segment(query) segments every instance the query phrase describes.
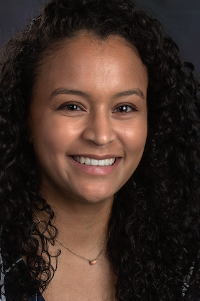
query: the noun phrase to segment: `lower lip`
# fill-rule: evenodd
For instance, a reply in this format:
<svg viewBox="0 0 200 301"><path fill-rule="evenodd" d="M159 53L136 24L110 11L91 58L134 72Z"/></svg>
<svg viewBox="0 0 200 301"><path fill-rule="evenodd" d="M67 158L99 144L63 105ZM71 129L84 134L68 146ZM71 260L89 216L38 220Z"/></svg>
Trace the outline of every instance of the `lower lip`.
<svg viewBox="0 0 200 301"><path fill-rule="evenodd" d="M80 170L87 174L94 175L107 175L113 172L119 164L121 160L121 158L116 158L115 163L113 165L109 166L97 166L82 164L73 159L73 157L71 156L69 157L74 165Z"/></svg>

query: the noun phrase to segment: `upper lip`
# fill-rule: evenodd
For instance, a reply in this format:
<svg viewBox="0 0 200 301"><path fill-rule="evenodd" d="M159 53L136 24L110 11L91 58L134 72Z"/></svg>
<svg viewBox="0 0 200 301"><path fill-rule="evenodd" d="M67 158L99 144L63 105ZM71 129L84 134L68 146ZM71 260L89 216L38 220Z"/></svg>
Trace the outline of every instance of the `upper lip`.
<svg viewBox="0 0 200 301"><path fill-rule="evenodd" d="M92 158L97 160L101 160L115 158L119 158L120 156L113 154L106 154L102 155L92 154L76 154L71 156L74 156L72 157L79 156L77 157Z"/></svg>

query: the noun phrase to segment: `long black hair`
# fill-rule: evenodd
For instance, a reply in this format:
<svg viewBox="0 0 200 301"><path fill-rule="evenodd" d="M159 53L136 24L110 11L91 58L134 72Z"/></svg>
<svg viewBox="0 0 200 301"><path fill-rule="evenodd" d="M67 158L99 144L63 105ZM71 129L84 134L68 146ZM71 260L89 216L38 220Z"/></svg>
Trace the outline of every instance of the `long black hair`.
<svg viewBox="0 0 200 301"><path fill-rule="evenodd" d="M63 41L75 38L82 31L87 32L99 39L104 40L111 36L120 36L129 42L136 50L147 70L149 83L147 99L148 113L148 135L143 157L137 169L127 183L116 193L109 225L109 238L107 244L107 255L117 276L116 297L119 301L138 300L166 301L175 300L198 300L200 287L199 279L200 273L199 259L200 185L200 151L199 144L200 118L199 101L197 96L198 84L194 76L193 66L180 60L178 47L165 32L158 21L137 8L131 0L52 0L37 18L33 19L23 31L9 40L4 49L0 67L0 219L0 223L3 228L2 237L2 252L6 266L12 266L17 254L25 257L28 277L23 276L16 265L12 267L9 281L15 283L20 288L21 294L20 300L26 300L31 294L43 292L52 278L55 270L47 245L54 242L58 230L51 225L54 214L51 208L39 194L39 186L34 152L28 138L27 118L32 97L32 90L42 64L51 52L60 47ZM49 213L49 221L45 232L41 232L33 221L32 207Z"/></svg>

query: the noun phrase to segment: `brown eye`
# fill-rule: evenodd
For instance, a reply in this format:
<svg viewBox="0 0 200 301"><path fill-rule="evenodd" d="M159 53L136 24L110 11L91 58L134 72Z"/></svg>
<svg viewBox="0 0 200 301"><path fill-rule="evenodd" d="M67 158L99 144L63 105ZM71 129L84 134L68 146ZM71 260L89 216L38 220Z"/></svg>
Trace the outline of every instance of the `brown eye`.
<svg viewBox="0 0 200 301"><path fill-rule="evenodd" d="M68 105L65 107L69 110L73 110L73 111L77 110L81 110L81 108L76 105L70 104L72 105Z"/></svg>
<svg viewBox="0 0 200 301"><path fill-rule="evenodd" d="M81 107L75 104L64 104L62 105L57 109L62 110L77 111L83 110L80 108Z"/></svg>
<svg viewBox="0 0 200 301"><path fill-rule="evenodd" d="M120 106L114 110L114 112L127 113L133 111L137 111L136 108L133 107L129 105L122 105Z"/></svg>

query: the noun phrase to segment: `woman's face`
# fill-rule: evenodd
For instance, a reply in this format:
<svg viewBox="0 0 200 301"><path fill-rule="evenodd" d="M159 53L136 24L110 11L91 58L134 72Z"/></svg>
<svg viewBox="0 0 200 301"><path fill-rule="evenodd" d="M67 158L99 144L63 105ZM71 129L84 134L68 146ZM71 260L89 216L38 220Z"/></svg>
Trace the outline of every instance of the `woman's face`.
<svg viewBox="0 0 200 301"><path fill-rule="evenodd" d="M50 196L57 200L61 198L66 201L96 202L111 199L116 192L121 188L134 172L140 162L145 145L147 133L147 109L146 100L148 80L146 71L139 57L123 39L118 37L111 37L104 42L82 34L74 40L63 43L64 46L45 59L33 91L33 99L30 109L29 123L31 132L30 139L34 148L41 178L41 189L45 189Z"/></svg>

